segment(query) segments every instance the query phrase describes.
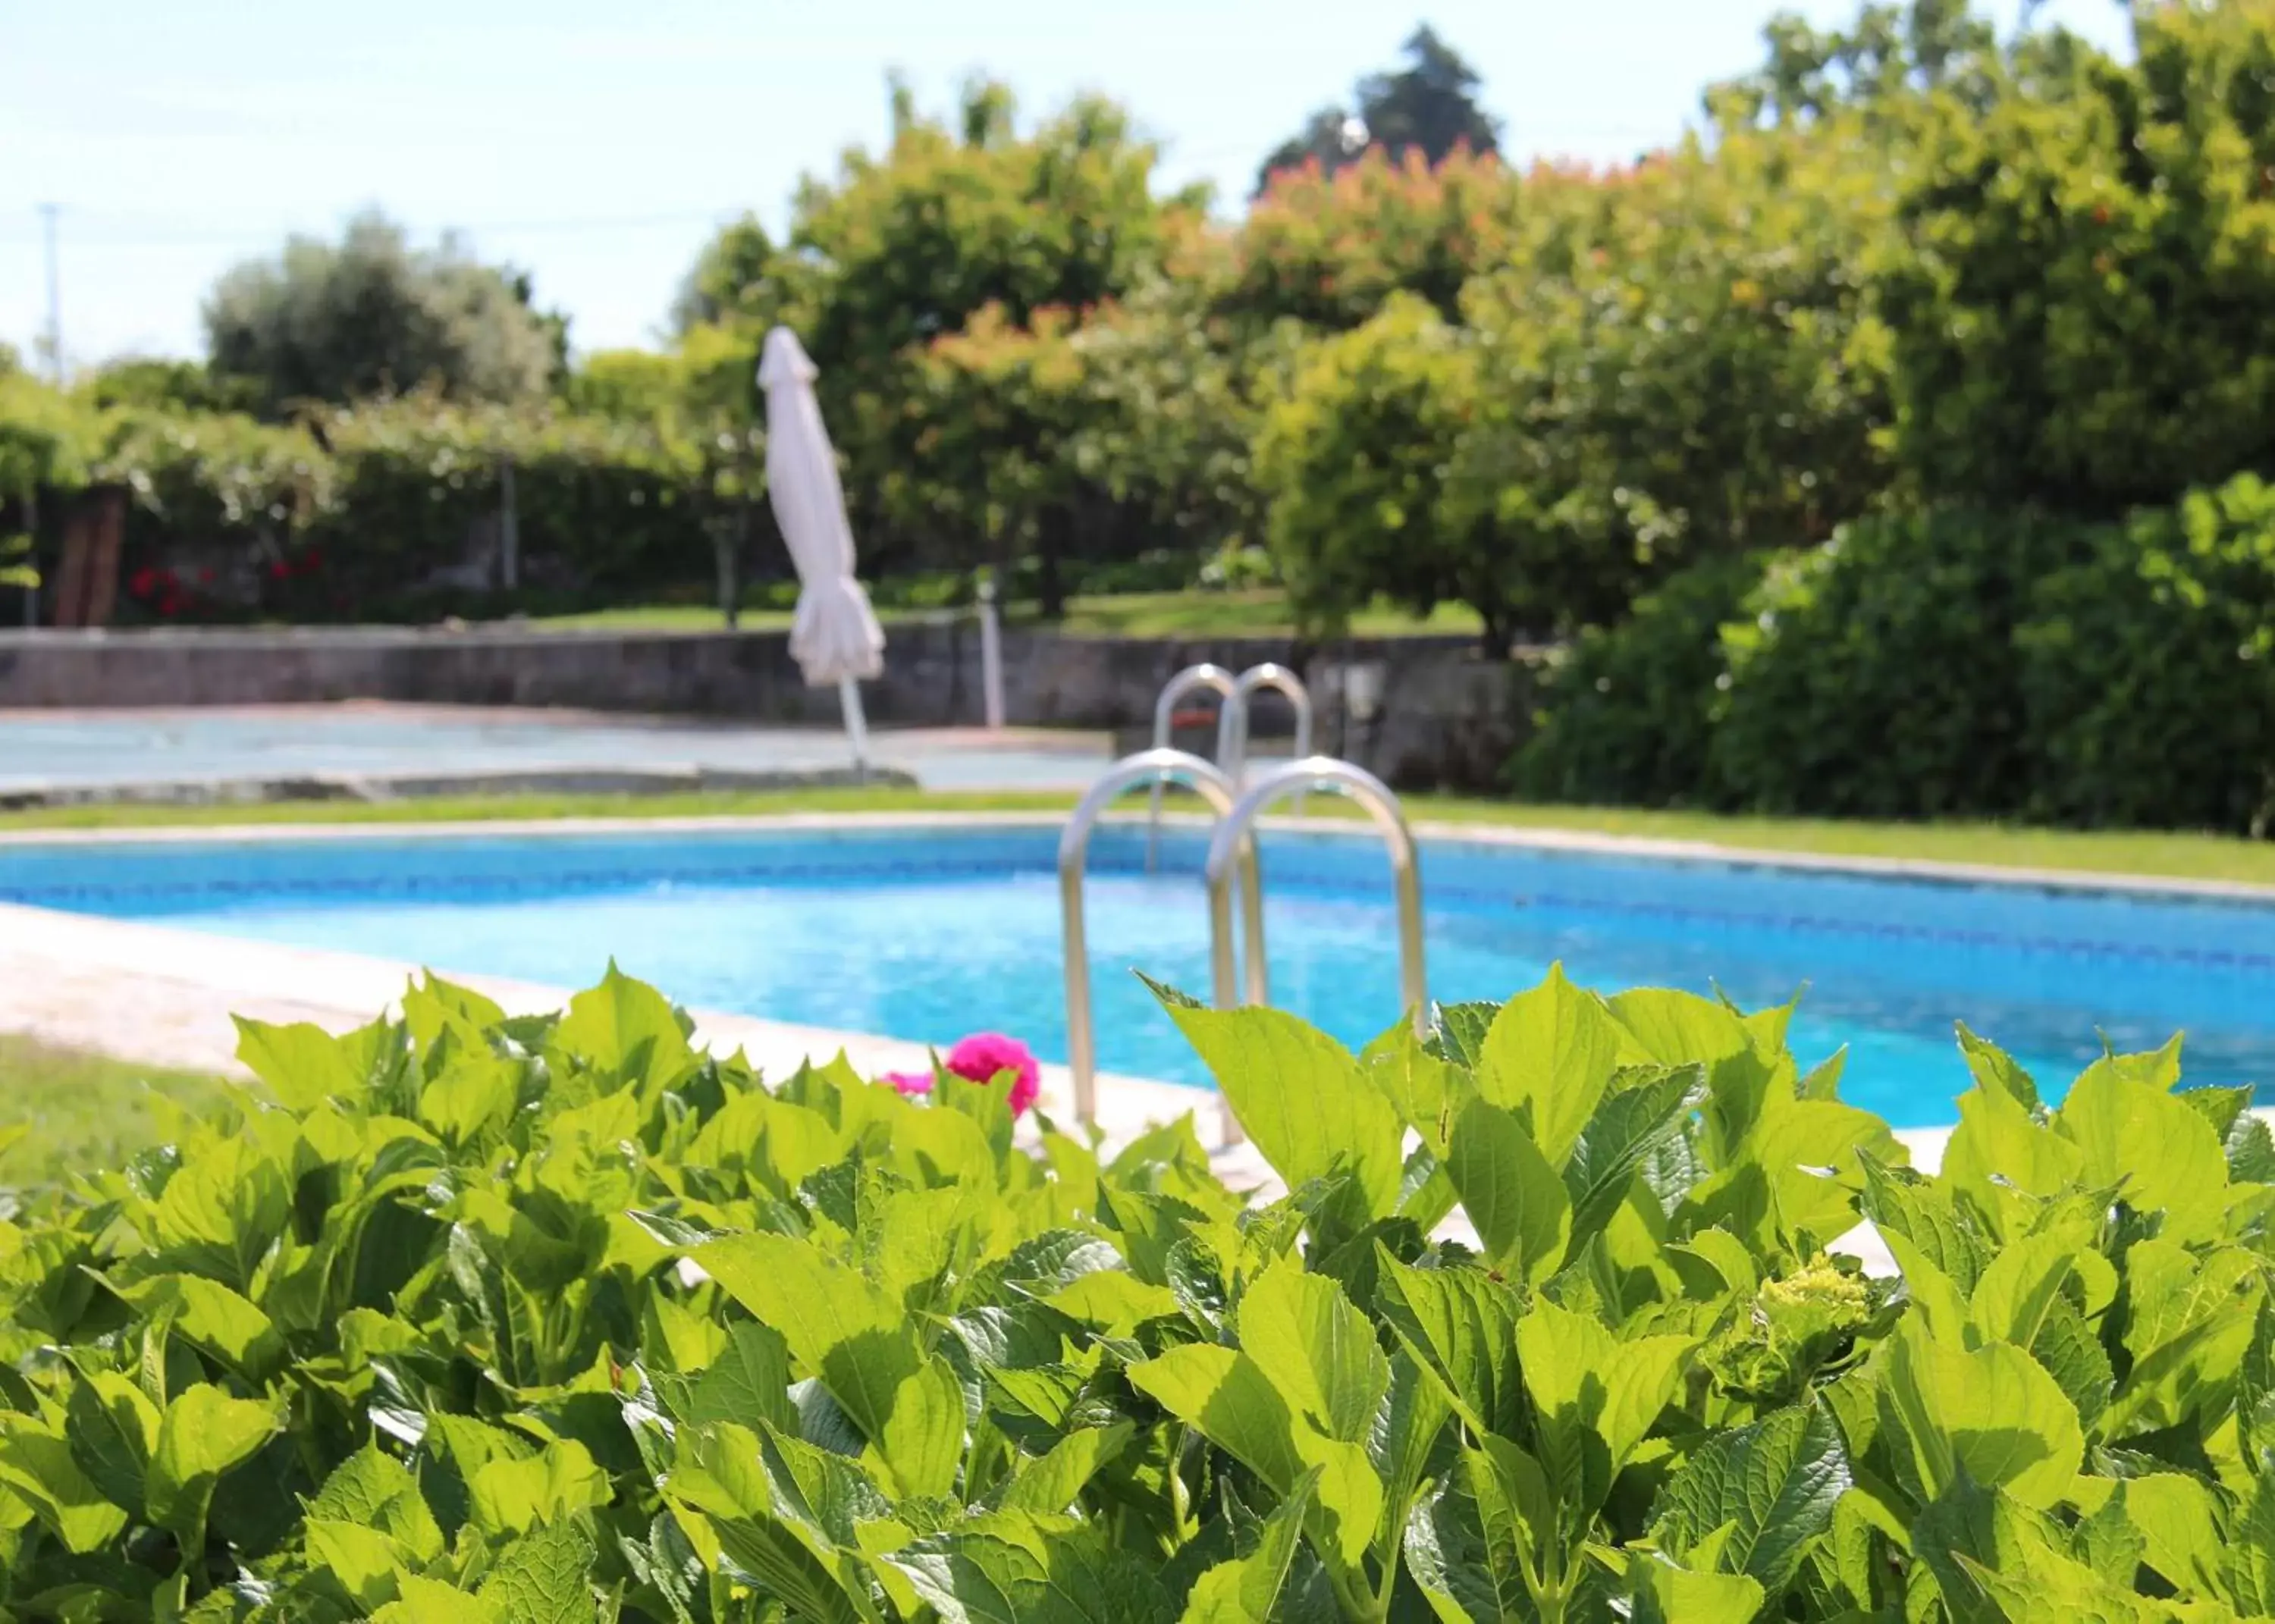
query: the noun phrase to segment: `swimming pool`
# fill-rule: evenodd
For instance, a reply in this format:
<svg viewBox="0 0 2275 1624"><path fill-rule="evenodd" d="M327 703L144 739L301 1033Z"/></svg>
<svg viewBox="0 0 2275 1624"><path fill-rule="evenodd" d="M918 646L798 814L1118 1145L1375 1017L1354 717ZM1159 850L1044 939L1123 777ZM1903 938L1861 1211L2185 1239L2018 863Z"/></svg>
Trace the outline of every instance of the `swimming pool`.
<svg viewBox="0 0 2275 1624"><path fill-rule="evenodd" d="M0 847L0 899L569 986L592 981L610 957L690 1005L935 1043L991 1027L1026 1037L1047 1059L1065 1056L1054 825L979 826L382 837ZM2014 1050L2054 1093L2099 1050L2097 1026L2120 1049L2151 1046L2184 1027L2191 1083L2253 1083L2275 1101L2275 907L2221 899L1905 880L1436 839L1424 843L1430 986L1439 1000L1507 997L1561 958L1574 978L1608 990L1634 985L1718 986L1748 1007L1805 994L1791 1031L1804 1064L1848 1045L1844 1095L1904 1127L1945 1124L1967 1079L1950 1038L1955 1018ZM1272 830L1266 843L1274 999L1356 1045L1396 1018L1395 948L1386 863L1372 838L1347 830ZM1090 925L1102 1069L1200 1084L1206 1075L1128 968L1200 992L1208 985L1198 832L1172 828L1159 875L1145 873L1140 830L1109 823L1093 841Z"/></svg>

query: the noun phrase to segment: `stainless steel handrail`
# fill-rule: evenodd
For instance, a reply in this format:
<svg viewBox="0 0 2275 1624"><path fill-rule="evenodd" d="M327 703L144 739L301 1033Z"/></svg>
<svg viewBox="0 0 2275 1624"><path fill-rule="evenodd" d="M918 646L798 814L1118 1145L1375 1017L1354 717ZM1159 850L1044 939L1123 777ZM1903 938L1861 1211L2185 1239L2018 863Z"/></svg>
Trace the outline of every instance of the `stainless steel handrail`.
<svg viewBox="0 0 2275 1624"><path fill-rule="evenodd" d="M1217 759L1237 789L1244 783L1252 697L1257 691L1269 688L1287 698L1296 716L1292 751L1296 759L1311 756L1313 744L1314 708L1308 689L1298 673L1276 662L1265 662L1248 668L1237 677L1233 691L1220 712ZM1302 810L1303 795L1299 790L1296 798L1297 811Z"/></svg>
<svg viewBox="0 0 2275 1624"><path fill-rule="evenodd" d="M1171 677L1157 696L1153 724L1152 748L1158 751L1171 746L1175 705L1188 694L1204 689L1217 693L1220 703L1220 749L1221 744L1223 721L1234 701L1239 680L1225 667L1205 661L1182 669ZM1149 798L1146 865L1149 873L1158 868L1159 827L1162 806L1162 780L1155 780Z"/></svg>
<svg viewBox="0 0 2275 1624"><path fill-rule="evenodd" d="M1236 799L1229 779L1217 766L1188 752L1162 747L1138 753L1116 762L1085 794L1062 832L1059 850L1069 1059L1077 1119L1088 1125L1096 1119L1095 1045L1083 891L1088 842L1092 829L1111 803L1141 782L1184 782L1204 798L1221 820L1232 812ZM1229 933L1232 904L1229 894L1236 872L1243 895L1243 919L1253 964L1261 963L1263 948L1260 881L1253 839L1236 842L1227 860L1225 930ZM1213 994L1219 1008L1232 1008L1237 1001L1233 954L1228 943L1221 955L1213 954ZM1223 1110L1228 1134L1237 1138L1237 1124L1228 1104Z"/></svg>
<svg viewBox="0 0 2275 1624"><path fill-rule="evenodd" d="M1353 764L1321 755L1296 760L1274 770L1245 791L1215 827L1204 872L1210 898L1213 980L1220 1008L1234 1008L1231 990L1236 983L1231 891L1236 874L1255 875L1259 859L1253 850L1252 825L1272 804L1304 789L1335 791L1355 800L1366 810L1389 846L1399 921L1402 1001L1418 1034L1426 1031L1428 1013L1418 850L1396 796L1376 777ZM1259 926L1250 937L1246 981L1247 1002L1258 1005L1268 1003L1269 979Z"/></svg>

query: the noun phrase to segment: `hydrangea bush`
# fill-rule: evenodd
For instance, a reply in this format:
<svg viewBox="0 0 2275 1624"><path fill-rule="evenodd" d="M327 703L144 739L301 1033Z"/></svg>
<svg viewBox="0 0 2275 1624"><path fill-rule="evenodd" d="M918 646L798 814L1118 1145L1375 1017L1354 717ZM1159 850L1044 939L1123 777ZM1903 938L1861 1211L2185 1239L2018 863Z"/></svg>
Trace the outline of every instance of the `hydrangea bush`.
<svg viewBox="0 0 2275 1624"><path fill-rule="evenodd" d="M2054 1106L2011 1059L1961 1030L1954 1077L1972 1075L1939 1175L1916 1171L1885 1123L1839 1099L1840 1059L1803 1073L1785 1045L1787 1015L1652 989L1599 997L1556 975L1503 1006L1451 1006L1353 1054L1287 1014L1168 1003L1289 1192L1257 1200L1221 1183L1187 1119L1110 1148L1039 1115L1017 1125L1003 1067L973 1083L949 1064L918 1099L829 1062L775 1080L691 1046L687 1022L654 990L614 974L555 1017L510 1018L474 993L429 979L390 1018L345 1035L243 1022L243 1056L262 1086L128 1165L12 1197L0 1230L0 1613L9 1618L1000 1624L1270 1620L2225 1620L2275 1614L2275 1143L2242 1089L2180 1089L2179 1047L2096 1061ZM1827 1243L1870 1219L1902 1272L1877 1279Z"/></svg>

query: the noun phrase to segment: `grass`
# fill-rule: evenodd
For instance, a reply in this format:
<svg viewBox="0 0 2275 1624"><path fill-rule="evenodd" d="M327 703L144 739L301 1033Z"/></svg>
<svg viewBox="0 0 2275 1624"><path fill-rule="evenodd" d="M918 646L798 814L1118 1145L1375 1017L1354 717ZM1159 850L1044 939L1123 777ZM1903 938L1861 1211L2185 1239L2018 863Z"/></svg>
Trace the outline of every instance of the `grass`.
<svg viewBox="0 0 2275 1624"><path fill-rule="evenodd" d="M1284 593L1274 588L1229 592L1183 591L1078 597L1069 600L1066 616L1054 626L1037 618L1031 605L1014 605L1008 616L1016 625L1053 628L1067 635L1154 638L1291 636L1297 628ZM712 631L722 628L721 611L707 605L639 605L529 619L526 623L538 630ZM1475 614L1462 605L1444 605L1425 619L1379 602L1353 617L1353 634L1378 638L1427 634L1475 635L1482 627ZM782 630L790 625L790 612L773 608L745 609L739 623L745 630ZM880 607L880 618L888 624L918 613Z"/></svg>
<svg viewBox="0 0 2275 1624"><path fill-rule="evenodd" d="M230 1086L219 1079L193 1073L170 1071L53 1046L20 1036L0 1033L0 1186L20 1187L57 1182L69 1174L123 1167L133 1154L173 1136L170 1126L176 1107L198 1113L220 1102Z"/></svg>
<svg viewBox="0 0 2275 1624"><path fill-rule="evenodd" d="M1789 819L1522 804L1469 797L1417 794L1405 798L1410 815L1420 820L1705 842L1731 848L1810 855L1916 860L2082 872L2275 885L2275 842L2202 834L2062 831L1980 823L1906 823ZM1048 792L936 793L912 790L848 789L775 793L715 792L637 797L616 795L515 795L376 803L320 802L206 806L93 805L0 812L0 831L368 823L395 824L528 820L906 812L1064 812L1074 804L1071 795ZM1323 815L1357 815L1334 797L1313 797L1309 804Z"/></svg>

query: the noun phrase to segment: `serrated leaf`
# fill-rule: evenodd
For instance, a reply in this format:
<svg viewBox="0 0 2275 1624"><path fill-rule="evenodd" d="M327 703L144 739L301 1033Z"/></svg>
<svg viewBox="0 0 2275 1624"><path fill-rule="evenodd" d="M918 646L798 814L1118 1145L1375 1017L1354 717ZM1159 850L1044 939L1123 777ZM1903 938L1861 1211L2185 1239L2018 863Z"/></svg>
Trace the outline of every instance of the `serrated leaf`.
<svg viewBox="0 0 2275 1624"><path fill-rule="evenodd" d="M1572 1209L1573 1245L1581 1246L1609 1225L1641 1167L1666 1141L1680 1133L1686 1110L1704 1095L1704 1074L1702 1067L1657 1068L1653 1073L1618 1079L1622 1084L1605 1099L1576 1138L1561 1174Z"/></svg>
<svg viewBox="0 0 2275 1624"><path fill-rule="evenodd" d="M201 1545L210 1499L220 1478L258 1452L278 1428L281 1417L268 1402L232 1397L218 1386L200 1383L174 1396L165 1409L146 1477L146 1498L150 1521L178 1534L193 1548Z"/></svg>
<svg viewBox="0 0 2275 1624"><path fill-rule="evenodd" d="M2030 1348L2075 1266L2078 1254L2091 1248L2093 1235L2090 1225L2080 1221L2009 1241L1986 1265L1969 1300L1969 1312L1983 1338L2010 1342L2022 1348Z"/></svg>
<svg viewBox="0 0 2275 1624"><path fill-rule="evenodd" d="M512 1624L595 1624L598 1611L588 1578L597 1551L590 1537L574 1521L552 1523L507 1545L477 1595Z"/></svg>
<svg viewBox="0 0 2275 1624"><path fill-rule="evenodd" d="M2022 1349L1999 1341L1965 1351L1934 1341L1915 1326L1907 1325L1893 1344L1888 1385L1931 1489L1940 1492L1961 1469L1977 1484L2004 1489L2026 1507L2049 1506L2067 1492L2080 1467L2083 1441L2076 1410L2054 1379Z"/></svg>
<svg viewBox="0 0 2275 1624"><path fill-rule="evenodd" d="M531 1528L555 1523L584 1510L608 1504L612 1496L609 1481L584 1445L571 1439L548 1441L537 1454L526 1458L494 1460L480 1467L468 1481L474 1522L492 1537L525 1536Z"/></svg>
<svg viewBox="0 0 2275 1624"><path fill-rule="evenodd" d="M1764 1587L1750 1575L1687 1571L1640 1553L1630 1560L1629 1574L1635 1624L1752 1624L1764 1605Z"/></svg>
<svg viewBox="0 0 2275 1624"><path fill-rule="evenodd" d="M110 1501L77 1464L61 1424L49 1424L26 1413L0 1411L0 1492L12 1493L72 1553L85 1554L100 1549L116 1537L126 1524L127 1514Z"/></svg>
<svg viewBox="0 0 2275 1624"><path fill-rule="evenodd" d="M1981 1086L1998 1091L2027 1111L2036 1112L2042 1106L2038 1091L2029 1073L2006 1052L1971 1031L1962 1022L1955 1025L1957 1040L1971 1074Z"/></svg>
<svg viewBox="0 0 2275 1624"><path fill-rule="evenodd" d="M735 1324L727 1333L727 1345L692 1383L684 1420L698 1424L728 1420L755 1429L763 1423L786 1430L795 1430L795 1413L788 1395L790 1379L788 1354L782 1336L769 1326L746 1322Z"/></svg>
<svg viewBox="0 0 2275 1624"><path fill-rule="evenodd" d="M1729 1530L1719 1567L1753 1576L1769 1598L1780 1597L1795 1580L1813 1541L1831 1529L1834 1505L1852 1484L1845 1447L1829 1410L1813 1404L1778 1411L1751 1424L1716 1434L1701 1445L1666 1484L1656 1519L1661 1539L1678 1557L1686 1557L1691 1544L1720 1529Z"/></svg>
<svg viewBox="0 0 2275 1624"><path fill-rule="evenodd" d="M1447 1060L1473 1072L1480 1063L1485 1037L1500 1011L1501 1005L1489 1000L1436 1005L1433 1023L1437 1040Z"/></svg>
<svg viewBox="0 0 2275 1624"><path fill-rule="evenodd" d="M437 1580L405 1574L397 1579L398 1598L372 1614L374 1624L519 1624L518 1619L508 1620L496 1602Z"/></svg>
<svg viewBox="0 0 2275 1624"><path fill-rule="evenodd" d="M1516 1359L1517 1301L1510 1289L1471 1268L1410 1269L1384 1251L1379 1253L1378 1292L1383 1318L1415 1362L1438 1383L1453 1409L1475 1432L1515 1436L1520 1424L1523 1395Z"/></svg>
<svg viewBox="0 0 2275 1624"><path fill-rule="evenodd" d="M309 1112L333 1098L353 1101L363 1093L370 1078L366 1051L353 1036L338 1039L311 1022L276 1025L238 1016L233 1018L238 1035L236 1056L283 1106L296 1112Z"/></svg>
<svg viewBox="0 0 2275 1624"><path fill-rule="evenodd" d="M1553 965L1545 981L1504 1005L1485 1037L1478 1060L1476 1080L1481 1096L1518 1117L1551 1167L1560 1167L1608 1086L1624 1041L1622 1028L1599 997L1568 982L1560 965Z"/></svg>
<svg viewBox="0 0 2275 1624"><path fill-rule="evenodd" d="M1257 1007L1227 1011L1172 1008L1168 1012L1209 1069L1251 1140L1290 1190L1342 1173L1349 1176L1364 1219L1387 1217L1396 1206L1404 1159L1401 1118L1389 1099L1363 1074L1356 1059L1332 1039L1284 1011Z"/></svg>
<svg viewBox="0 0 2275 1624"><path fill-rule="evenodd" d="M678 1080L695 1066L695 1056L669 1001L651 986L625 976L611 962L600 985L575 995L550 1034L550 1046L629 1084L659 1088Z"/></svg>
<svg viewBox="0 0 2275 1624"><path fill-rule="evenodd" d="M369 1442L335 1468L306 1507L307 1517L337 1522L382 1532L400 1543L415 1564L432 1560L442 1552L443 1538L409 1468Z"/></svg>
<svg viewBox="0 0 2275 1624"><path fill-rule="evenodd" d="M161 1421L160 1411L132 1380L118 1372L98 1371L81 1378L73 1386L67 1405L64 1430L72 1458L88 1479L110 1502L139 1517L144 1513L144 1482L150 1455L156 1446Z"/></svg>
<svg viewBox="0 0 2275 1624"><path fill-rule="evenodd" d="M1003 1509L1048 1514L1065 1511L1092 1478L1104 1466L1120 1456L1135 1436L1135 1424L1124 1419L1106 1426L1078 1429L1058 1441L1043 1456L1023 1465L1005 1485L995 1502Z"/></svg>
<svg viewBox="0 0 2275 1624"><path fill-rule="evenodd" d="M1465 1107L1455 1125L1444 1168L1493 1267L1536 1284L1561 1268L1572 1230L1571 1200L1555 1167L1513 1112L1479 1098Z"/></svg>
<svg viewBox="0 0 2275 1624"><path fill-rule="evenodd" d="M1601 1505L1615 1476L1636 1449L1672 1397L1697 1349L1696 1340L1680 1336L1648 1336L1622 1340L1599 1321L1543 1299L1517 1324L1516 1337L1523 1381L1538 1412L1542 1462L1566 1502L1589 1510Z"/></svg>
<svg viewBox="0 0 2275 1624"><path fill-rule="evenodd" d="M860 1274L807 1242L786 1235L758 1233L716 1240L694 1250L694 1260L761 1322L780 1332L796 1360L816 1375L873 1444L881 1440L901 1386L918 1370L923 1357L900 1305Z"/></svg>
<svg viewBox="0 0 2275 1624"><path fill-rule="evenodd" d="M256 1385L277 1371L286 1357L284 1344L269 1316L243 1295L218 1282L191 1274L168 1273L116 1288L121 1296L146 1313L168 1315L171 1333L183 1337Z"/></svg>
<svg viewBox="0 0 2275 1624"><path fill-rule="evenodd" d="M2210 1488L2195 1479L2175 1473L2158 1473L2127 1480L2120 1488L2125 1517L2142 1537L2146 1563L2182 1594L2218 1595L2228 1560L2227 1542L2221 1537L2222 1507Z"/></svg>
<svg viewBox="0 0 2275 1624"><path fill-rule="evenodd" d="M2225 1229L2228 1165L2218 1137L2203 1115L2162 1088L2125 1080L2113 1070L2096 1067L2074 1084L2058 1115L2059 1129L2082 1153L2082 1176L2090 1185L2119 1187L2125 1200L2141 1211L2163 1212L2162 1239L2182 1241L2216 1236Z"/></svg>
<svg viewBox="0 0 2275 1624"><path fill-rule="evenodd" d="M1390 1384L1389 1364L1375 1338L1374 1329L1331 1278L1307 1272L1296 1258L1283 1257L1250 1285L1238 1307L1236 1319L1241 1348L1253 1359L1295 1413L1330 1437L1348 1443L1364 1440Z"/></svg>
<svg viewBox="0 0 2275 1624"><path fill-rule="evenodd" d="M1382 1487L1363 1447L1330 1439L1299 1423L1254 1358L1233 1349L1193 1343L1173 1348L1158 1357L1128 1367L1130 1384L1231 1454L1276 1492L1284 1494L1313 1465L1322 1469L1317 1492L1324 1525L1319 1531L1323 1550L1356 1567L1374 1534L1381 1511Z"/></svg>
<svg viewBox="0 0 2275 1624"><path fill-rule="evenodd" d="M947 1360L935 1355L927 1357L901 1385L894 1395L881 1436L873 1440L876 1455L903 1498L941 1498L953 1492L964 1450L965 1416L963 1386Z"/></svg>
<svg viewBox="0 0 2275 1624"><path fill-rule="evenodd" d="M1183 1624L1269 1624L1299 1544L1302 1523L1316 1492L1320 1469L1313 1467L1299 1478L1260 1525L1255 1545L1243 1556L1211 1567L1197 1579L1183 1613Z"/></svg>
<svg viewBox="0 0 2275 1624"><path fill-rule="evenodd" d="M399 1598L401 1579L417 1570L417 1560L404 1544L384 1532L344 1521L312 1515L305 1524L305 1540L310 1565L329 1574L336 1583L365 1612L375 1611Z"/></svg>
<svg viewBox="0 0 2275 1624"><path fill-rule="evenodd" d="M940 1534L919 1539L886 1557L946 1624L1168 1624L1175 1611L1153 1572L1136 1555L1072 1531L1017 1540L990 1532Z"/></svg>

